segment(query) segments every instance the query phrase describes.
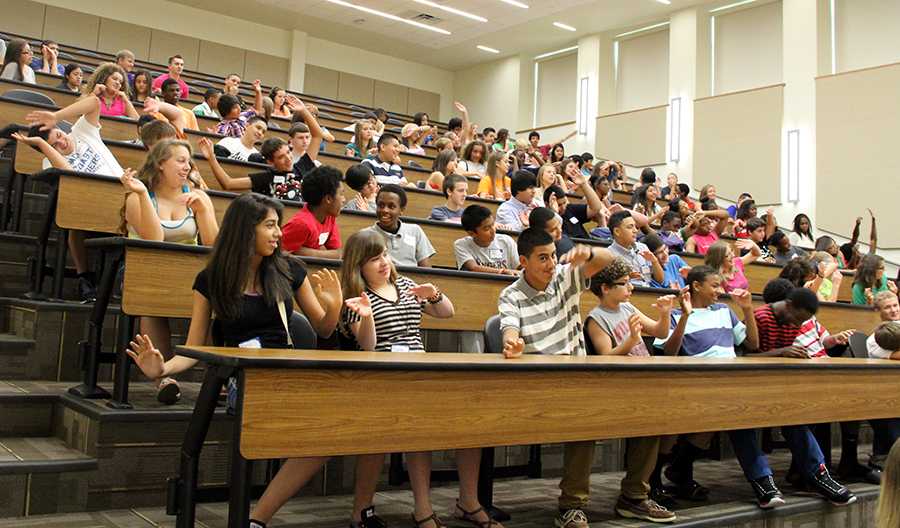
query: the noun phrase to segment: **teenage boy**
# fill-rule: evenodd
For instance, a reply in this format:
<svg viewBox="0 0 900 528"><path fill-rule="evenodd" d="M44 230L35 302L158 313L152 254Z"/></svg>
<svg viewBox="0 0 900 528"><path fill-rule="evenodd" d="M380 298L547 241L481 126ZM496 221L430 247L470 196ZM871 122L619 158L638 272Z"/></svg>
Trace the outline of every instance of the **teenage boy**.
<svg viewBox="0 0 900 528"><path fill-rule="evenodd" d="M599 299L598 305L589 314L585 322L586 341L588 353L594 354L639 357L650 357L649 352L642 338L642 332L662 339L669 335L670 315L675 297L671 295L659 297L655 303L660 317L655 321L642 313L629 302L633 288L629 278L632 266L624 259L618 258L608 266L596 274L591 281L590 289ZM621 484L621 494L615 506L616 514L626 518L633 518L657 522L672 522L676 518L674 514L650 498L650 479L656 465L660 446L660 436L628 438L626 450L626 474ZM594 442L585 442L583 447L578 444L579 457L586 461L593 460ZM576 480L586 483L590 476L590 463L585 463L571 469L577 472L579 467L584 473ZM567 447L567 454L576 449Z"/></svg>
<svg viewBox="0 0 900 528"><path fill-rule="evenodd" d="M874 296L873 303L874 307L878 310L880 318L883 323L900 321L900 302L897 295L889 291L883 291L878 293ZM890 347L885 347L878 344L874 333L866 339L868 357L876 359L895 359L900 360L900 353L895 352L896 348ZM884 338L888 338L887 333Z"/></svg>
<svg viewBox="0 0 900 528"><path fill-rule="evenodd" d="M342 174L335 167L323 166L315 169L303 179L303 197L306 204L282 227L282 246L284 250L299 255L336 259L340 259L342 255L340 235L336 220L344 203L342 188Z"/></svg>
<svg viewBox="0 0 900 528"><path fill-rule="evenodd" d="M679 252L684 251L684 241L680 233L682 225L682 221L680 213L671 209L663 215L661 221L661 226L657 234L662 241L670 250Z"/></svg>
<svg viewBox="0 0 900 528"><path fill-rule="evenodd" d="M534 202L535 190L537 183L536 178L530 171L520 170L513 175L510 188L512 196L497 208L497 222L505 229L513 231L520 231L528 227L528 214L538 205Z"/></svg>
<svg viewBox="0 0 900 528"><path fill-rule="evenodd" d="M134 76L135 56L133 52L126 49L122 49L116 53L115 60L116 58L116 64L122 68L127 74L129 83L133 81Z"/></svg>
<svg viewBox="0 0 900 528"><path fill-rule="evenodd" d="M441 188L447 199L446 205L433 207L428 220L442 221L457 223L461 223L465 201L468 191L468 182L464 176L457 174L452 174L445 178Z"/></svg>
<svg viewBox="0 0 900 528"><path fill-rule="evenodd" d="M245 122L243 131L240 136L227 136L221 139L216 145L217 156L223 157L239 161L249 161L250 157L259 153L257 146L261 144L267 131L267 123L263 118L257 115L253 115Z"/></svg>
<svg viewBox="0 0 900 528"><path fill-rule="evenodd" d="M345 174L345 183L357 193L354 199L347 201L344 207L345 210L351 210L371 212L375 212L376 208L375 197L380 187L371 170L368 166L360 163L352 166L348 168Z"/></svg>
<svg viewBox="0 0 900 528"><path fill-rule="evenodd" d="M235 97L239 96L239 92L241 81L241 76L235 73L231 73L224 79L223 86L223 90L224 94L230 95Z"/></svg>
<svg viewBox="0 0 900 528"><path fill-rule="evenodd" d="M366 158L361 162L370 166L380 185L386 185L391 184L409 186L411 185L403 175L402 168L398 163L401 146L397 137L392 134L384 134L379 139L377 143L377 154Z"/></svg>
<svg viewBox="0 0 900 528"><path fill-rule="evenodd" d="M766 242L766 231L767 229L766 222L756 216L747 220L745 227L750 239L754 242L761 252L760 256L756 260L760 262L775 263L775 258ZM741 257L750 250L741 250Z"/></svg>
<svg viewBox="0 0 900 528"><path fill-rule="evenodd" d="M529 225L538 229L543 230L550 234L556 246L558 259L573 249L575 246L574 242L566 235L562 231L562 218L552 210L546 207L539 207L532 210L529 216Z"/></svg>
<svg viewBox="0 0 900 528"><path fill-rule="evenodd" d="M887 291L876 294L874 304L881 312L882 322L866 342L868 356L873 359L883 359L900 360L900 308L898 304L897 295ZM900 437L900 418L887 418L889 419L870 420L875 434L873 445L873 451L869 464L872 468L881 469L891 447ZM890 317L886 318L886 310L890 311ZM842 429L842 435L846 432Z"/></svg>
<svg viewBox="0 0 900 528"><path fill-rule="evenodd" d="M670 254L668 246L655 234L649 234L643 240L643 242L653 254L662 268L664 275L664 281L657 281L651 277L650 286L656 288L660 288L683 289L685 285L684 278L690 270L690 266L678 255Z"/></svg>
<svg viewBox="0 0 900 528"><path fill-rule="evenodd" d="M496 233L496 225L490 209L480 205L471 205L466 207L462 215L462 226L469 236L454 241L454 248L458 269L468 271L513 275L517 275L516 270L519 260L515 241L508 235Z"/></svg>
<svg viewBox="0 0 900 528"><path fill-rule="evenodd" d="M591 239L583 224L593 221L601 225L606 225L606 219L604 214L608 212L594 189L587 178L582 175L575 164L568 164L563 178L573 182L576 186L575 192L580 192L584 197L586 203L571 204L564 190L556 185L551 186L544 191L543 199L547 207L555 210L562 218L562 232L572 238Z"/></svg>
<svg viewBox="0 0 900 528"><path fill-rule="evenodd" d="M59 44L52 40L44 40L41 45L41 52L40 56L35 56L32 60L31 65L32 69L36 72L50 73L56 75L64 75L64 67L58 63Z"/></svg>
<svg viewBox="0 0 900 528"><path fill-rule="evenodd" d="M184 67L184 61L182 56L176 54L168 59L168 73L161 75L155 79L152 84L152 91L157 92L162 91L162 86L165 81L169 79L175 80L180 88L179 94L181 99L187 99L189 95L189 87L181 77Z"/></svg>
<svg viewBox="0 0 900 528"><path fill-rule="evenodd" d="M217 108L218 102L222 94L221 90L214 88L208 88L203 95L204 102L197 105L192 108L192 112L199 117L205 117L217 119L221 119L221 118L215 109Z"/></svg>
<svg viewBox="0 0 900 528"><path fill-rule="evenodd" d="M288 132L291 149L291 153L293 158L293 163L297 163L310 149L313 137L310 127L304 122L293 122ZM294 108L294 115L302 118L303 114L302 110L306 105L297 104ZM317 166L321 165L314 154L312 158ZM320 124L319 129L321 131L322 139L324 139L324 130ZM316 119L310 112L309 118ZM319 149L314 149L317 155Z"/></svg>
<svg viewBox="0 0 900 528"><path fill-rule="evenodd" d="M589 152L583 152L580 157L582 161L581 171L585 178L591 179L590 178L593 172L594 164L594 156Z"/></svg>
<svg viewBox="0 0 900 528"><path fill-rule="evenodd" d="M400 218L405 210L408 199L405 191L399 185L389 184L381 187L376 196L376 224L366 229L376 232L384 237L389 255L395 264L399 266L408 266L431 267L431 258L436 252L424 232L419 225L401 222Z"/></svg>
<svg viewBox="0 0 900 528"><path fill-rule="evenodd" d="M517 246L522 274L516 281L501 292L498 302L504 357L511 359L532 353L559 355L585 356L586 351L580 311L580 295L588 286L589 278L612 263L614 257L607 249L579 245L564 256L562 264L558 264L553 237L545 231L533 226L524 230L518 237ZM584 441L567 445L563 478L560 484L559 514L554 524L559 528L588 528L589 524L583 509L588 502L590 489L589 480L591 459L582 457L587 451Z"/></svg>
<svg viewBox="0 0 900 528"><path fill-rule="evenodd" d="M637 241L637 234L638 230L630 211L625 210L614 213L607 222L614 242L608 248L614 255L624 258L632 267L632 283L637 286L649 287L651 279L661 284L665 280L664 271L654 254L646 245Z"/></svg>
<svg viewBox="0 0 900 528"><path fill-rule="evenodd" d="M242 112L241 100L238 96L226 93L220 97L216 108L221 118L216 129L216 133L222 135L230 137L240 137L242 136L250 118L254 116L263 114L262 90L259 80L255 80L253 84L255 96L254 107Z"/></svg>
<svg viewBox="0 0 900 528"><path fill-rule="evenodd" d="M199 130L196 115L189 109L179 106L178 101L179 101L180 87L179 83L173 79L166 79L161 86L161 93L163 101L178 108L184 116L185 127L194 130Z"/></svg>

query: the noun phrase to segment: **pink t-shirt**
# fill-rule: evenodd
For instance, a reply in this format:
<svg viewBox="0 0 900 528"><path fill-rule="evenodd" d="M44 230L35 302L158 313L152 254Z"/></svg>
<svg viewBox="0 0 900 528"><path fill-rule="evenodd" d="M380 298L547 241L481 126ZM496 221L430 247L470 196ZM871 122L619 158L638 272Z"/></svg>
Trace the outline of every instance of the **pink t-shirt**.
<svg viewBox="0 0 900 528"><path fill-rule="evenodd" d="M126 107L124 99L118 95L114 100L111 105L107 106L105 101L102 97L100 100L100 114L103 116L110 116L114 117L126 115Z"/></svg>
<svg viewBox="0 0 900 528"><path fill-rule="evenodd" d="M153 81L152 85L152 89L154 92L161 91L163 82L170 78L170 74L163 74L158 77ZM189 92L189 86L181 79L177 79L180 89L180 99L187 99Z"/></svg>
<svg viewBox="0 0 900 528"><path fill-rule="evenodd" d="M749 288L749 283L744 272L744 265L742 259L736 256L733 260L733 276L729 279L724 279L723 284L724 290L729 293L737 289L743 289L745 290Z"/></svg>
<svg viewBox="0 0 900 528"><path fill-rule="evenodd" d="M712 244L719 240L719 235L714 231L712 231L706 235L693 234L691 238L695 241L696 247L696 252L701 255L705 255Z"/></svg>
<svg viewBox="0 0 900 528"><path fill-rule="evenodd" d="M290 220L282 229L282 247L289 252L295 252L301 247L313 249L341 249L341 240L335 216L326 215L324 224L320 223L308 208L304 205Z"/></svg>

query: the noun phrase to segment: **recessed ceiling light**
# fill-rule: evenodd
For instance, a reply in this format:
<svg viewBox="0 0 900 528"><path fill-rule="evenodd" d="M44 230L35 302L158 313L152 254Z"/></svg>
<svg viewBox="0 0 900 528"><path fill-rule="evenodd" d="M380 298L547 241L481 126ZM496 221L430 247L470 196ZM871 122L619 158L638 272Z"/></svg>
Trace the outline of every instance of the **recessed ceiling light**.
<svg viewBox="0 0 900 528"><path fill-rule="evenodd" d="M464 17L481 22L489 22L486 18L447 6L439 4L430 0L413 0L416 2L425 5L448 12Z"/></svg>
<svg viewBox="0 0 900 528"><path fill-rule="evenodd" d="M745 0L739 1L734 3L718 7L709 11L711 13L717 12L729 9L736 7L754 2L755 0Z"/></svg>
<svg viewBox="0 0 900 528"><path fill-rule="evenodd" d="M500 0L500 1L513 6L525 9L529 9L529 6L523 3L519 2L515 0Z"/></svg>
<svg viewBox="0 0 900 528"><path fill-rule="evenodd" d="M477 49L487 52L497 54L501 53L500 52L499 50L489 47L481 45L476 45Z"/></svg>
<svg viewBox="0 0 900 528"><path fill-rule="evenodd" d="M671 0L656 0L657 2L662 4L669 5L671 4Z"/></svg>
<svg viewBox="0 0 900 528"><path fill-rule="evenodd" d="M446 35L451 35L451 32L443 29L434 27L414 21L405 19L401 17L373 9L366 7L357 5L341 0L327 0L328 2L345 7L358 10L364 12L417 27Z"/></svg>
<svg viewBox="0 0 900 528"><path fill-rule="evenodd" d="M558 22L553 22L553 26L562 29L573 32L578 31L574 27Z"/></svg>

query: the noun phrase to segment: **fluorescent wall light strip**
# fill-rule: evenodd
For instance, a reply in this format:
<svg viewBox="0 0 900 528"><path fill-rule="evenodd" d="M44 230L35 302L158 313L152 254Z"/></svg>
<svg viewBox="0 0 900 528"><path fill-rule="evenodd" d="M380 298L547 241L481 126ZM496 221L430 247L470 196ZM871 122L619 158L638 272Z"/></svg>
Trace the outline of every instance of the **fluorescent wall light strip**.
<svg viewBox="0 0 900 528"><path fill-rule="evenodd" d="M713 13L726 10L744 5L755 2L757 0L743 0L738 2L737 2L712 9L708 12Z"/></svg>
<svg viewBox="0 0 900 528"><path fill-rule="evenodd" d="M536 61L534 64L534 73L533 108L533 114L532 127L537 128L538 101L539 83L539 71L540 73L539 63Z"/></svg>
<svg viewBox="0 0 900 528"><path fill-rule="evenodd" d="M566 53L577 50L578 46L577 45L542 54L534 57L535 60L540 60Z"/></svg>
<svg viewBox="0 0 900 528"><path fill-rule="evenodd" d="M574 27L558 22L553 22L553 24L552 25L558 28L569 31L573 32L578 31Z"/></svg>
<svg viewBox="0 0 900 528"><path fill-rule="evenodd" d="M445 35L451 35L451 32L443 29L434 27L414 21L405 19L401 17L366 7L357 5L341 0L327 0L328 2L360 11L410 25Z"/></svg>
<svg viewBox="0 0 900 528"><path fill-rule="evenodd" d="M712 16L710 19L710 58L711 62L710 77L711 84L710 89L710 95L714 95L716 86L716 17Z"/></svg>
<svg viewBox="0 0 900 528"><path fill-rule="evenodd" d="M415 2L461 16L467 18L481 22L489 22L486 18L447 6L436 3L430 0L414 0Z"/></svg>
<svg viewBox="0 0 900 528"><path fill-rule="evenodd" d="M628 36L650 30L662 27L669 25L668 21L640 28L630 31L616 35L614 38L618 38Z"/></svg>
<svg viewBox="0 0 900 528"><path fill-rule="evenodd" d="M588 132L588 123L589 79L588 77L583 77L580 79L579 96L579 115L578 134L586 136Z"/></svg>
<svg viewBox="0 0 900 528"><path fill-rule="evenodd" d="M614 81L617 82L618 80L619 58L619 41L613 41L613 57L614 77Z"/></svg>
<svg viewBox="0 0 900 528"><path fill-rule="evenodd" d="M529 9L529 6L523 3L519 2L515 0L500 0L500 1L513 6L525 9Z"/></svg>
<svg viewBox="0 0 900 528"><path fill-rule="evenodd" d="M836 0L830 0L830 31L831 53L831 74L837 74L837 62L836 39Z"/></svg>
<svg viewBox="0 0 900 528"><path fill-rule="evenodd" d="M787 132L787 156L788 182L788 202L799 202L800 172L800 130L795 129Z"/></svg>
<svg viewBox="0 0 900 528"><path fill-rule="evenodd" d="M681 116L681 97L671 98L670 105L670 161L676 163L680 162L680 148Z"/></svg>
<svg viewBox="0 0 900 528"><path fill-rule="evenodd" d="M476 47L480 50L491 53L498 54L500 53L500 51L496 49L481 45L477 45Z"/></svg>
<svg viewBox="0 0 900 528"><path fill-rule="evenodd" d="M671 4L671 0L656 0L657 2L662 4L669 5Z"/></svg>

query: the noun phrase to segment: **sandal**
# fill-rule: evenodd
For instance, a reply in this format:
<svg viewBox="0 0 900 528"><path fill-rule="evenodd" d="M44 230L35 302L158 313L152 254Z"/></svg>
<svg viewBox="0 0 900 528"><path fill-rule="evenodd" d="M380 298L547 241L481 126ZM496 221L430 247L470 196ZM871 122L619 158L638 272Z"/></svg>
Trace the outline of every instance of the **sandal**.
<svg viewBox="0 0 900 528"><path fill-rule="evenodd" d="M415 528L419 528L423 525L430 522L434 522L434 528L445 528L445 526L438 517L436 513L433 512L431 515L423 519L419 520L416 519L414 514L411 515L411 520L413 521Z"/></svg>
<svg viewBox="0 0 900 528"><path fill-rule="evenodd" d="M489 514L480 506L476 510L468 511L461 507L457 499L454 506L450 507L453 512L453 518L460 521L468 522L478 528L492 528L495 526L502 526L497 521L493 520ZM486 521L478 521L475 516L483 512L487 516L488 520Z"/></svg>

